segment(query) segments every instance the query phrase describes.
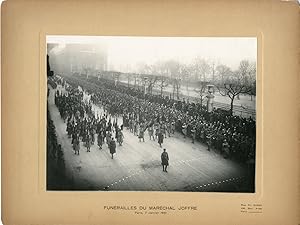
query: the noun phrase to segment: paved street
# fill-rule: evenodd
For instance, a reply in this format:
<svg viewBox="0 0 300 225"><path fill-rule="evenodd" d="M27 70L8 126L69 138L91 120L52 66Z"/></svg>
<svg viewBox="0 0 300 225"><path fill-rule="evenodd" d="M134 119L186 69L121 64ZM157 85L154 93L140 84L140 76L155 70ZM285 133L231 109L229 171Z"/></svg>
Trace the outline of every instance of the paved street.
<svg viewBox="0 0 300 225"><path fill-rule="evenodd" d="M75 188L82 189L113 191L117 190L128 191L232 191L236 191L236 185L241 185L244 181L244 170L236 163L223 157L217 153L208 151L206 146L199 143L192 144L190 139L184 139L182 135L177 132L174 137L164 139L164 143L161 149L157 142L150 140L146 131L145 136L145 142L139 142L138 138L124 128L124 141L123 146L117 146L117 152L112 160L106 143L101 151L96 145L92 145L91 152L86 152L86 148L81 143L80 156L75 155L72 148L71 140L66 133L66 125L61 118L57 108L54 103L54 94L55 90L51 89L49 94L48 105L51 117L55 125L59 143L61 144L64 154L67 175L73 180ZM168 173L162 171L160 156L164 147L167 149L170 158L168 170ZM101 113L102 109L97 106L93 106L94 111ZM120 124L121 119L117 120Z"/></svg>

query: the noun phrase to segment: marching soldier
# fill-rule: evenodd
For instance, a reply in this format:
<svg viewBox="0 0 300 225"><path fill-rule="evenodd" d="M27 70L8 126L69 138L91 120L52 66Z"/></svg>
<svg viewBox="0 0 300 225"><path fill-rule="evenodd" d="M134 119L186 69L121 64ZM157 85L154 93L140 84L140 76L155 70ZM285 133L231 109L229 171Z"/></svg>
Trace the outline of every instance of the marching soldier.
<svg viewBox="0 0 300 225"><path fill-rule="evenodd" d="M164 172L167 172L167 168L169 164L169 157L167 151L166 153L166 149L163 149L163 153L161 155L161 162L163 169Z"/></svg>
<svg viewBox="0 0 300 225"><path fill-rule="evenodd" d="M111 132L107 132L106 135L106 142L109 148L110 141L112 140L112 137Z"/></svg>
<svg viewBox="0 0 300 225"><path fill-rule="evenodd" d="M134 130L134 126L133 121L131 118L129 121L129 129L132 134Z"/></svg>
<svg viewBox="0 0 300 225"><path fill-rule="evenodd" d="M163 123L161 125L161 130L164 136L165 139L167 137L166 133L167 127L166 129L166 125L167 124Z"/></svg>
<svg viewBox="0 0 300 225"><path fill-rule="evenodd" d="M186 138L187 134L187 126L185 122L182 126L182 133L184 134L184 138Z"/></svg>
<svg viewBox="0 0 300 225"><path fill-rule="evenodd" d="M162 133L160 129L158 132L158 142L160 146L161 148L162 146L162 145L164 137L163 133Z"/></svg>
<svg viewBox="0 0 300 225"><path fill-rule="evenodd" d="M103 139L103 135L102 131L100 131L97 137L97 141L99 149L102 149Z"/></svg>
<svg viewBox="0 0 300 225"><path fill-rule="evenodd" d="M171 126L172 126L170 121L168 121L167 124L167 132L169 137L171 137Z"/></svg>
<svg viewBox="0 0 300 225"><path fill-rule="evenodd" d="M154 132L153 127L152 125L148 127L148 132L150 140L151 140L151 137L154 141L155 140L154 136Z"/></svg>
<svg viewBox="0 0 300 225"><path fill-rule="evenodd" d="M92 124L91 133L90 131L91 137L91 144L94 145L95 141L95 134L96 132L94 127Z"/></svg>
<svg viewBox="0 0 300 225"><path fill-rule="evenodd" d="M116 152L116 143L114 139L115 138L112 138L109 144L109 147L112 160L113 158L113 154L117 153Z"/></svg>
<svg viewBox="0 0 300 225"><path fill-rule="evenodd" d="M119 130L117 134L117 140L120 146L122 146L124 136L122 130Z"/></svg>
<svg viewBox="0 0 300 225"><path fill-rule="evenodd" d="M73 143L73 148L75 152L75 156L76 154L79 155L80 147L80 145L79 138L76 138Z"/></svg>
<svg viewBox="0 0 300 225"><path fill-rule="evenodd" d="M194 144L196 136L196 129L194 125L191 130L192 143Z"/></svg>
<svg viewBox="0 0 300 225"><path fill-rule="evenodd" d="M133 131L134 135L138 135L138 125L137 121L134 121L133 124L134 129L133 127L134 130Z"/></svg>
<svg viewBox="0 0 300 225"><path fill-rule="evenodd" d="M160 127L158 123L156 121L154 124L154 130L155 132L154 141L157 136L158 139L159 130L160 132Z"/></svg>
<svg viewBox="0 0 300 225"><path fill-rule="evenodd" d="M211 134L208 133L206 137L207 145L208 147L208 151L210 151L212 143L211 137L212 138Z"/></svg>
<svg viewBox="0 0 300 225"><path fill-rule="evenodd" d="M171 133L174 134L175 134L175 121L173 120L171 124Z"/></svg>
<svg viewBox="0 0 300 225"><path fill-rule="evenodd" d="M86 138L86 144L87 152L90 152L91 142L91 137L89 133L87 133Z"/></svg>
<svg viewBox="0 0 300 225"><path fill-rule="evenodd" d="M139 141L140 143L142 139L144 143L145 142L144 137L144 129L142 125L140 128L138 139L139 137Z"/></svg>
<svg viewBox="0 0 300 225"><path fill-rule="evenodd" d="M228 158L229 156L229 145L226 139L224 139L222 146L222 151L224 158Z"/></svg>

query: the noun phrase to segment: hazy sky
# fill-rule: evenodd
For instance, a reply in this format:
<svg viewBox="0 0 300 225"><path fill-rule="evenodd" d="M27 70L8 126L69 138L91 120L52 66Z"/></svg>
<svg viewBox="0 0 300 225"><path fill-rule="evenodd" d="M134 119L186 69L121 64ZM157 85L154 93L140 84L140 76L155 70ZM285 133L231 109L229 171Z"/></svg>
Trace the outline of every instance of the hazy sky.
<svg viewBox="0 0 300 225"><path fill-rule="evenodd" d="M108 67L112 66L116 69L124 68L127 65L134 68L137 63L142 62L149 64L164 60L173 59L183 63L190 63L197 56L210 60L214 60L218 63L225 64L233 69L237 68L241 60L246 59L256 62L257 52L257 39L254 37L238 37L230 38L208 37L137 37L115 36L51 36L47 36L47 43L56 43L60 44L60 48L63 48L64 44L76 43L85 44L100 44L107 47L108 59Z"/></svg>

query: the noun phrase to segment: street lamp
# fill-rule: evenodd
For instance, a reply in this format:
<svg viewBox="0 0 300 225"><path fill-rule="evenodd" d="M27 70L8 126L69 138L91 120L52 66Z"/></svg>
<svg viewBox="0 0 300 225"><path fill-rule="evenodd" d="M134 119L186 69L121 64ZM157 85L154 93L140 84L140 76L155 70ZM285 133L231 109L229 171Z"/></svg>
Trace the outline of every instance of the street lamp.
<svg viewBox="0 0 300 225"><path fill-rule="evenodd" d="M100 76L100 72L97 72L97 79L99 82Z"/></svg>
<svg viewBox="0 0 300 225"><path fill-rule="evenodd" d="M145 76L144 79L144 95L146 95L146 83L148 79L149 78Z"/></svg>
<svg viewBox="0 0 300 225"><path fill-rule="evenodd" d="M114 77L114 82L115 86L117 86L119 82L119 75L120 74L116 73L112 76Z"/></svg>
<svg viewBox="0 0 300 225"><path fill-rule="evenodd" d="M176 90L177 100L179 99L179 93L180 85L179 87L181 80L181 78L177 77L174 79L173 92L173 100L174 98L175 92Z"/></svg>

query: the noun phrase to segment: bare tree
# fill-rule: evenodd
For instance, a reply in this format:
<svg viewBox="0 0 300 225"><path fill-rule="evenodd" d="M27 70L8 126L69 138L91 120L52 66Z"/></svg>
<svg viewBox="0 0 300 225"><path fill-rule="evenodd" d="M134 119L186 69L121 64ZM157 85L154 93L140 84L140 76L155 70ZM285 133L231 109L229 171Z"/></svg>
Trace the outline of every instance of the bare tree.
<svg viewBox="0 0 300 225"><path fill-rule="evenodd" d="M215 80L215 77L217 72L216 68L217 68L215 60L214 62L213 60L210 64L210 68L212 77L212 81L214 84Z"/></svg>
<svg viewBox="0 0 300 225"><path fill-rule="evenodd" d="M190 76L193 70L192 66L190 65L181 64L179 70L178 75L179 73L179 76L184 82L186 86L186 90L189 97L189 82Z"/></svg>
<svg viewBox="0 0 300 225"><path fill-rule="evenodd" d="M134 74L134 86L135 90L137 87L137 85L139 90L139 86L138 83L139 85L139 75L138 74Z"/></svg>
<svg viewBox="0 0 300 225"><path fill-rule="evenodd" d="M249 81L250 85L252 88L252 89L250 93L251 102L253 100L253 96L256 96L256 62L251 62L249 65Z"/></svg>
<svg viewBox="0 0 300 225"><path fill-rule="evenodd" d="M203 60L200 65L200 73L202 74L203 80L203 81L207 81L207 75L209 74L210 68L209 64L204 60Z"/></svg>
<svg viewBox="0 0 300 225"><path fill-rule="evenodd" d="M251 85L250 97L251 101L253 101L253 97L256 96L256 82L253 82L252 87Z"/></svg>
<svg viewBox="0 0 300 225"><path fill-rule="evenodd" d="M248 74L249 72L249 82L251 83L256 82L256 62L250 62L249 65Z"/></svg>
<svg viewBox="0 0 300 225"><path fill-rule="evenodd" d="M160 80L159 86L160 90L160 95L162 96L163 94L163 90L169 85L169 81L168 77L164 76L160 76L159 80Z"/></svg>
<svg viewBox="0 0 300 225"><path fill-rule="evenodd" d="M180 66L181 66L180 63L174 60L168 60L170 61L166 61L163 66L165 70L166 70L168 75L170 75L171 78L175 78L179 76Z"/></svg>
<svg viewBox="0 0 300 225"><path fill-rule="evenodd" d="M139 66L139 71L141 72L142 76L142 82L146 92L147 89L148 91L148 93L152 94L153 88L156 83L157 83L158 79L157 75L159 69L158 64L148 65L149 64L144 64L140 63Z"/></svg>
<svg viewBox="0 0 300 225"><path fill-rule="evenodd" d="M200 81L206 81L207 77L207 76L209 73L211 68L210 67L210 66L206 60L202 58L198 57L196 57L193 64L194 75L194 79Z"/></svg>
<svg viewBox="0 0 300 225"><path fill-rule="evenodd" d="M242 81L244 84L248 84L249 80L249 76L248 78L249 72L249 61L247 60L242 60L240 63L239 68L239 72L242 79Z"/></svg>
<svg viewBox="0 0 300 225"><path fill-rule="evenodd" d="M218 65L216 68L217 73L219 78L219 81L222 83L224 83L225 79L229 77L232 73L231 69L228 66L224 65L220 64L222 65Z"/></svg>
<svg viewBox="0 0 300 225"><path fill-rule="evenodd" d="M234 76L233 76L223 83L218 84L217 86L219 93L223 96L227 96L229 97L231 101L230 106L230 111L231 115L233 114L233 110L234 102L235 98L240 94L250 94L252 89L252 87L248 85L247 85L242 81L243 79L243 77L241 77L239 71L236 71Z"/></svg>
<svg viewBox="0 0 300 225"><path fill-rule="evenodd" d="M196 57L193 62L192 64L194 79L196 81L201 80L200 67L200 60L203 60L199 57Z"/></svg>
<svg viewBox="0 0 300 225"><path fill-rule="evenodd" d="M203 104L203 102L205 97L207 93L206 92L206 88L209 83L210 82L199 81L198 83L198 87L193 90L197 93L200 100L201 107ZM200 108L202 109L202 107Z"/></svg>
<svg viewBox="0 0 300 225"><path fill-rule="evenodd" d="M126 75L127 81L127 85L128 89L130 86L130 82L132 78L132 74L128 73Z"/></svg>
<svg viewBox="0 0 300 225"><path fill-rule="evenodd" d="M173 86L173 98L174 100L174 96L176 92L176 97L178 101L180 99L179 95L180 95L181 84L181 80L180 78L176 78L172 80Z"/></svg>
<svg viewBox="0 0 300 225"><path fill-rule="evenodd" d="M156 84L158 80L158 76L150 75L149 76L145 75L144 75L142 79L143 79L144 85L145 86L147 91L148 91L148 93L152 94L154 85Z"/></svg>

